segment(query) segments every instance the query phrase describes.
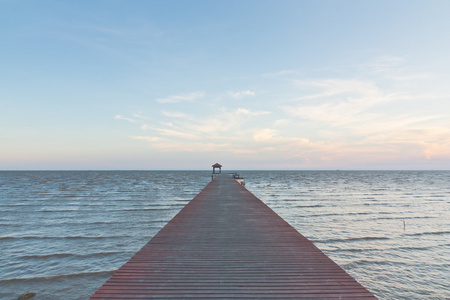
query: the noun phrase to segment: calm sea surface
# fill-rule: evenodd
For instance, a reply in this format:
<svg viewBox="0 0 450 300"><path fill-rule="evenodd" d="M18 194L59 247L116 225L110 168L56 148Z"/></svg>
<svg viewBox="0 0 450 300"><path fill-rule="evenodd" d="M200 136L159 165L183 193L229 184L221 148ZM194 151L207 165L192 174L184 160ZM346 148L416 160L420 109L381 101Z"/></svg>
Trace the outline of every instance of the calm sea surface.
<svg viewBox="0 0 450 300"><path fill-rule="evenodd" d="M14 299L26 292L36 292L34 299L86 299L100 287L111 275L145 244L181 209L210 182L211 171L4 171L0 175L0 299ZM246 180L246 187L317 246L380 299L450 299L450 171L241 171Z"/></svg>

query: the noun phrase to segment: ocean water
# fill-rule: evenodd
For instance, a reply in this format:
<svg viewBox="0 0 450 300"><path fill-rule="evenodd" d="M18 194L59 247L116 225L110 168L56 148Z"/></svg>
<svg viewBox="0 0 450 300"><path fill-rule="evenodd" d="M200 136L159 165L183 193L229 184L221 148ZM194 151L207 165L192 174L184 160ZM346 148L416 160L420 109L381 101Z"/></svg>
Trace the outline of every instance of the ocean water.
<svg viewBox="0 0 450 300"><path fill-rule="evenodd" d="M33 299L86 299L93 293L122 265L147 242L181 209L210 182L210 171L1 171L0 176L0 299L14 299L27 292L38 293ZM246 188L262 200L380 299L450 299L450 171L240 171L246 180Z"/></svg>

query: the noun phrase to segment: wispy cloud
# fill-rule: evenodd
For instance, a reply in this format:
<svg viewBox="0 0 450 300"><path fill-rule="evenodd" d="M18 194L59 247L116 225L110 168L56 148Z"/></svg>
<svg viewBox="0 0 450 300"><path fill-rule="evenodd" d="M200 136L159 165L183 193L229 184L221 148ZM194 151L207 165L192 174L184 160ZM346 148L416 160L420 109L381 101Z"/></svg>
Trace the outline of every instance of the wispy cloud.
<svg viewBox="0 0 450 300"><path fill-rule="evenodd" d="M238 115L245 115L252 116L267 115L271 113L272 112L266 111L251 111L247 109L241 108L237 108L233 113L233 114Z"/></svg>
<svg viewBox="0 0 450 300"><path fill-rule="evenodd" d="M153 148L166 152L180 152L180 151L184 152L200 153L202 154L210 152L220 152L239 153L240 148L232 144L226 143L216 143L212 142L202 141L186 143L180 141L172 140L170 141L162 141L158 143L153 144Z"/></svg>
<svg viewBox="0 0 450 300"><path fill-rule="evenodd" d="M296 80L295 83L298 87L318 90L318 92L311 94L294 98L293 101L324 98L328 97L332 97L340 95L344 95L346 97L350 97L353 95L360 95L371 96L374 98L381 96L381 92L374 82L366 80L344 79L336 79L332 78L330 79L302 80Z"/></svg>
<svg viewBox="0 0 450 300"><path fill-rule="evenodd" d="M353 156L360 160L385 161L397 159L401 160L405 157L417 159L428 159L438 156L443 156L450 143L450 121L444 121L442 115L419 109L419 105L425 101L431 101L437 97L431 94L414 95L404 92L394 93L378 86L375 81L365 80L320 79L296 81L299 87L310 91L310 93L296 98L291 105L281 106L282 110L291 117L289 127L302 129L301 125L317 129L309 134L322 141L322 145L315 145L319 149L326 150L327 156L335 159L339 157L347 159ZM282 121L279 127L285 128ZM436 104L441 105L438 100L434 100ZM328 145L333 147L328 148L323 145Z"/></svg>
<svg viewBox="0 0 450 300"><path fill-rule="evenodd" d="M157 28L150 22L145 22L142 20L138 20L134 26L123 27L103 26L93 26L85 24L70 24L68 27L78 31L83 31L89 33L94 33L98 36L102 37L101 41L117 40L126 41L131 41L143 43L151 39L159 38L164 35L164 31Z"/></svg>
<svg viewBox="0 0 450 300"><path fill-rule="evenodd" d="M392 69L400 67L404 61L404 58L395 56L380 56L375 58L371 61L361 65L364 69L368 70L372 73L383 73L390 72Z"/></svg>
<svg viewBox="0 0 450 300"><path fill-rule="evenodd" d="M255 96L255 92L248 90L244 90L246 91L233 92L229 92L230 96L236 99L240 99L244 97L251 96Z"/></svg>
<svg viewBox="0 0 450 300"><path fill-rule="evenodd" d="M195 118L184 113L163 111L161 113L166 117L170 118L170 122L160 122L153 124L141 124L141 130L152 132L151 136L143 135L131 136L134 139L152 142L153 147L167 151L171 149L174 151L191 151L187 149L200 152L205 151L212 151L212 149L218 149L242 153L249 152L255 152L246 148L247 141L252 139L252 127L245 127L249 121L260 116L269 115L269 111L254 111L244 108L238 108L232 111L222 109L209 116L200 118ZM262 138L262 132L257 137ZM123 117L120 119L129 119Z"/></svg>
<svg viewBox="0 0 450 300"><path fill-rule="evenodd" d="M167 117L176 118L191 118L190 116L184 113L180 112L176 112L162 111L162 114Z"/></svg>
<svg viewBox="0 0 450 300"><path fill-rule="evenodd" d="M143 120L148 120L149 118L145 116L143 116L140 114L133 114L133 117Z"/></svg>
<svg viewBox="0 0 450 300"><path fill-rule="evenodd" d="M156 131L165 136L178 138L190 140L198 140L199 138L198 136L194 134L188 133L182 131L178 131L173 129L163 128L152 128L152 130Z"/></svg>
<svg viewBox="0 0 450 300"><path fill-rule="evenodd" d="M253 139L258 142L265 141L269 141L273 139L277 134L277 131L273 129L269 128L264 128L266 129L261 129L256 131L253 135Z"/></svg>
<svg viewBox="0 0 450 300"><path fill-rule="evenodd" d="M139 121L135 119L130 118L122 116L123 115L116 115L114 118L116 119L123 120L127 121L131 123L139 123Z"/></svg>
<svg viewBox="0 0 450 300"><path fill-rule="evenodd" d="M264 77L271 78L289 76L297 76L301 74L299 71L293 70L280 70L282 71L271 72L267 72L262 74L261 76Z"/></svg>
<svg viewBox="0 0 450 300"><path fill-rule="evenodd" d="M365 72L372 75L381 76L385 78L394 82L408 83L413 84L420 80L420 81L433 80L438 77L435 73L428 71L420 71L420 72L408 70L405 66L405 58L401 57L389 56L380 56L367 63L359 65Z"/></svg>
<svg viewBox="0 0 450 300"><path fill-rule="evenodd" d="M186 102L190 102L203 97L206 93L199 91L198 92L194 92L186 94L173 95L165 98L160 98L156 99L157 102L162 103L173 103Z"/></svg>
<svg viewBox="0 0 450 300"><path fill-rule="evenodd" d="M301 117L306 119L328 123L335 125L342 126L358 122L367 122L374 118L371 109L387 103L398 101L406 99L407 95L397 94L389 94L378 88L374 82L354 80L346 80L327 79L323 80L313 80L297 82L301 85L320 89L316 93L299 97L294 99L301 104L282 106L282 108L288 115ZM302 100L311 100L312 98L315 102L303 104Z"/></svg>
<svg viewBox="0 0 450 300"><path fill-rule="evenodd" d="M143 140L151 142L156 142L161 141L161 138L160 137L146 136L131 136L131 138L138 140Z"/></svg>

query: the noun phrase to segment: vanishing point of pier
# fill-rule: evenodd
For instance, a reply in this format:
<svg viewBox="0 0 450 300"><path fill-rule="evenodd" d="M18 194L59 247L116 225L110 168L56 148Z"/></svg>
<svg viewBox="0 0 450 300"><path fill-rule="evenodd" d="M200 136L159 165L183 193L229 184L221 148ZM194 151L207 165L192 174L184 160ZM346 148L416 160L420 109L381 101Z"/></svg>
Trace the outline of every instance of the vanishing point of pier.
<svg viewBox="0 0 450 300"><path fill-rule="evenodd" d="M371 293L260 200L248 191L231 176L224 174L219 174L158 233L138 252L125 264L93 295L90 299L189 299L245 299L249 298L286 299L377 299Z"/></svg>

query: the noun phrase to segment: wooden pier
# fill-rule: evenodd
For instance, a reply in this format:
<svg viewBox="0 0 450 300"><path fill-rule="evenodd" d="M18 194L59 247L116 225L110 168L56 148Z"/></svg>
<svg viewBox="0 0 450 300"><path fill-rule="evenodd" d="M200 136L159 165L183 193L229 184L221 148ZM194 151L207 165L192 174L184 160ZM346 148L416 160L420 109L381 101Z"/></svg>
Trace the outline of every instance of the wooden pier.
<svg viewBox="0 0 450 300"><path fill-rule="evenodd" d="M170 222L124 265L93 295L90 299L201 299L266 299L302 298L311 299L376 299L373 295L291 226L229 175L221 174L209 184L173 218Z"/></svg>

